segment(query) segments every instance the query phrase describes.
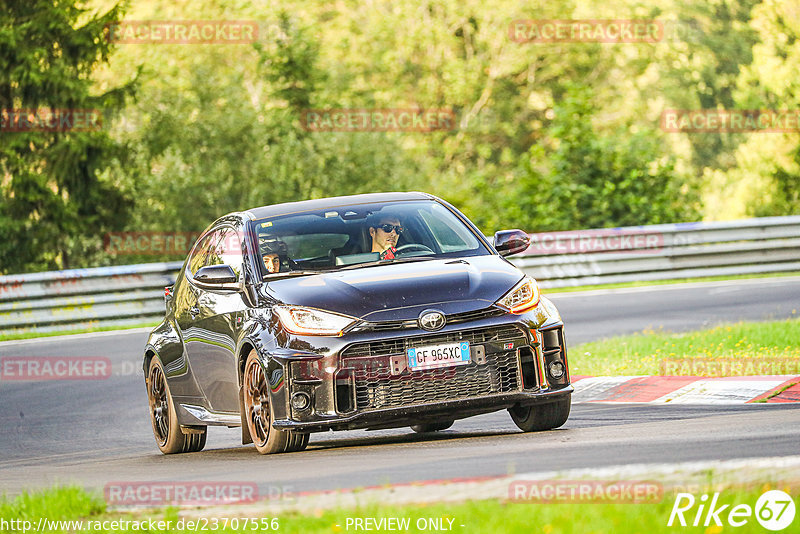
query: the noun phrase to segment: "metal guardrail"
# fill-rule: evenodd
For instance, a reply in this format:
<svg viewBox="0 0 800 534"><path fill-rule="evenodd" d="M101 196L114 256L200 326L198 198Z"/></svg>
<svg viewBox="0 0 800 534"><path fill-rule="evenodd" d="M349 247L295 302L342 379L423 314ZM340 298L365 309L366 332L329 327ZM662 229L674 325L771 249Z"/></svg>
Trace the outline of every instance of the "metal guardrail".
<svg viewBox="0 0 800 534"><path fill-rule="evenodd" d="M670 224L595 230L589 230L532 235L533 243L523 256L513 260L516 265L538 280L543 288L549 288L638 281L667 280L684 278L795 271L800 270L800 216L759 218L735 221Z"/></svg>
<svg viewBox="0 0 800 534"><path fill-rule="evenodd" d="M173 284L182 262L145 264L0 276L0 335L29 332L45 332L132 325L157 322L164 314L164 287Z"/></svg>
<svg viewBox="0 0 800 534"><path fill-rule="evenodd" d="M549 288L635 281L665 280L694 277L796 271L800 271L800 215L720 222L673 224L532 234L532 244L524 254L511 258L515 264L538 280L542 288ZM158 322L164 313L163 288L173 283L182 262L146 264L0 276L0 335L24 332L49 332Z"/></svg>

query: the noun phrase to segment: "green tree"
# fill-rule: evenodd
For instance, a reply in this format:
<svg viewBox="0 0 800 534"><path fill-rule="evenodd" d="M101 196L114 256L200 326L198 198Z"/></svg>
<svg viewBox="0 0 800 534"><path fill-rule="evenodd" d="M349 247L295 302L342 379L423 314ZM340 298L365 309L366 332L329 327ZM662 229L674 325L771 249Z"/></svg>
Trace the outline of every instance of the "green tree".
<svg viewBox="0 0 800 534"><path fill-rule="evenodd" d="M532 147L521 160L517 188L509 198L508 211L515 215L507 224L517 221L518 226L530 231L561 230L629 225L652 224L693 220L697 217L697 201L684 177L677 174L672 159L661 152L657 134L653 131L631 132L625 129L600 134L592 123L595 107L591 100L591 90L575 83L554 110L554 118L547 130L547 138L543 144Z"/></svg>
<svg viewBox="0 0 800 534"><path fill-rule="evenodd" d="M327 74L319 65L319 45L306 29L284 16L281 20L281 38L268 42L256 43L255 50L204 49L195 52L200 59L182 79L182 91L163 91L148 87L143 90L140 105L129 111L128 119L137 126L127 141L137 147L137 166L116 170L132 179L137 211L128 228L137 230L198 231L223 214L256 206L320 197L413 188L417 180L414 165L393 136L374 132L310 132L301 127L301 113L309 108L343 107L325 100L321 92ZM250 68L242 68L238 60L230 60L231 54L240 54L252 62ZM131 262L129 256L117 260Z"/></svg>
<svg viewBox="0 0 800 534"><path fill-rule="evenodd" d="M762 109L785 110L795 114L800 106L800 80L797 75L800 64L800 10L795 2L772 0L764 2L753 10L752 25L758 30L759 42L753 49L755 60L739 77L739 95L740 107L747 109ZM800 214L800 136L795 125L783 134L762 132L750 134L745 145L749 150L736 153L742 167L746 166L752 152L758 153L767 164L757 169L763 180L762 189L753 191L752 199L748 204L748 214L760 216Z"/></svg>
<svg viewBox="0 0 800 534"><path fill-rule="evenodd" d="M667 26L669 46L667 54L661 60L663 72L659 80L660 88L674 109L732 109L737 107L735 93L739 75L753 60L752 48L758 41L757 31L749 24L753 7L759 4L760 0L696 2L680 0L676 4L677 18L674 23ZM705 167L726 169L736 165L734 154L736 148L743 139L742 134L720 133L706 133L687 137L692 147L692 162L700 176Z"/></svg>
<svg viewBox="0 0 800 534"><path fill-rule="evenodd" d="M123 190L104 179L104 172L115 158L125 158L125 148L111 139L106 131L84 124L86 131L76 128L76 115L64 115L63 110L103 110L106 120L124 105L125 96L133 91L133 83L97 94L93 92L92 71L100 64L108 61L112 48L104 37L104 26L120 19L121 7L117 6L104 14L90 15L87 10L70 3L41 0L8 0L0 8L0 102L4 123L0 133L0 273L73 267L73 256L83 261L100 250L101 236L105 231L123 227L131 203ZM37 115L46 117L55 110L67 118L70 128L62 129L29 125L18 117L19 110L36 110Z"/></svg>

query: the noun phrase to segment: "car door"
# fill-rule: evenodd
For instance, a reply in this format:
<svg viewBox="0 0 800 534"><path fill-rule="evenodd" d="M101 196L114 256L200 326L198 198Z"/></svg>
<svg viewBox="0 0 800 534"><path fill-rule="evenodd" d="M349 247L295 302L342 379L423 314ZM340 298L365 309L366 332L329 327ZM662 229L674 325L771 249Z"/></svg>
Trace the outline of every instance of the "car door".
<svg viewBox="0 0 800 534"><path fill-rule="evenodd" d="M174 287L173 304L175 322L183 342L183 350L179 358L169 362L164 361L166 374L170 379L170 387L174 396L179 397L202 399L204 394L199 385L189 364L188 355L190 350L194 350L197 342L195 324L199 312L198 303L202 290L193 283L191 276L206 264L209 250L219 238L219 232L211 231L199 238L191 253L188 261L184 270L178 278Z"/></svg>
<svg viewBox="0 0 800 534"><path fill-rule="evenodd" d="M187 353L195 378L203 391L211 410L215 412L238 413L238 379L236 349L238 328L241 323L247 306L240 291L230 290L200 288L192 322L192 341L187 343ZM230 265L241 281L243 275L243 260L240 232L228 225L218 229L218 237L213 240L206 256L204 266L225 264Z"/></svg>

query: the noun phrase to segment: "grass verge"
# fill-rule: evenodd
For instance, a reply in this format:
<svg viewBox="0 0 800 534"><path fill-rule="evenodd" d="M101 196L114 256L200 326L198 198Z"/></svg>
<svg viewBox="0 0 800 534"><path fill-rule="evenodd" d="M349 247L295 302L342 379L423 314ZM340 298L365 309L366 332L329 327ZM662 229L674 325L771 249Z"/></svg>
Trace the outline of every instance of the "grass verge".
<svg viewBox="0 0 800 534"><path fill-rule="evenodd" d="M42 333L40 332L27 332L12 334L0 335L0 342L3 341L39 338L78 334L97 332L123 330L142 328L153 328L159 323L155 322L147 322L128 325L119 325L103 327L95 327L82 329L58 331Z"/></svg>
<svg viewBox="0 0 800 534"><path fill-rule="evenodd" d="M616 337L594 342L581 344L569 349L569 362L572 375L612 376L629 375L684 375L725 376L783 374L800 374L800 318L768 322L743 322L719 326L708 329L684 333L676 333L648 330L633 335Z"/></svg>
<svg viewBox="0 0 800 534"><path fill-rule="evenodd" d="M719 517L724 526L703 525L707 513L700 514L699 526L692 527L698 508L697 504L683 515L689 526L682 527L676 522L671 526L667 525L677 496L673 491L666 492L660 502L643 504L555 503L511 502L496 499L408 506L369 505L353 509L312 510L287 512L274 516L247 518L239 517L235 506L230 507L229 517L213 516L205 517L197 509L185 518L174 507L143 512L117 512L107 510L100 499L77 488L57 488L34 494L26 494L12 500L0 499L0 526L6 531L24 531L10 528L10 521L17 521L16 526L30 526L34 531L42 517L48 520L46 532L142 532L176 533L201 531L228 532L335 533L368 530L356 527L355 519L373 521L371 530L389 530L374 528L383 519L393 518L407 522L408 528L396 528L392 530L419 532L435 530L470 533L626 533L672 533L676 531L715 534L731 529L726 523L728 512L736 505L746 505L754 509L759 497L767 490L782 489L798 501L798 489L765 484L757 488L713 488L720 493L716 506L729 505ZM739 533L765 532L753 514L743 526L732 529ZM234 517L239 519L239 529L231 528ZM73 521L69 525L51 523L53 521ZM148 522L143 529L140 522Z"/></svg>
<svg viewBox="0 0 800 534"><path fill-rule="evenodd" d="M570 292L575 292L605 289L612 289L655 286L688 283L757 279L790 277L794 277L800 275L800 271L789 271L791 272L735 275L715 276L662 280L642 281L619 283L600 284L580 286L561 287L543 288L543 295Z"/></svg>

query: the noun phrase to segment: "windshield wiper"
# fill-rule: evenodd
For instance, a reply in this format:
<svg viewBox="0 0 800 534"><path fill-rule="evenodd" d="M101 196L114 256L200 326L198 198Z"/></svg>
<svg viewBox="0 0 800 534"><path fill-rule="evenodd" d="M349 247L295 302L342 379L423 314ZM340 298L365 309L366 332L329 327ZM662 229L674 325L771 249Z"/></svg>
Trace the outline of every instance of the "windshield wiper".
<svg viewBox="0 0 800 534"><path fill-rule="evenodd" d="M272 281L290 277L299 276L303 276L320 274L322 272L329 272L327 271L298 270L290 271L276 273L272 273L264 276L263 281Z"/></svg>
<svg viewBox="0 0 800 534"><path fill-rule="evenodd" d="M380 260L376 261L358 263L342 266L338 269L334 270L330 272L336 272L346 270L350 270L358 268L375 266L383 264L387 264L390 260Z"/></svg>
<svg viewBox="0 0 800 534"><path fill-rule="evenodd" d="M269 281L278 280L289 277L315 275L326 273L333 273L346 270L350 270L365 267L370 267L382 265L390 265L400 263L404 263L420 261L428 261L441 258L425 255L427 256L416 256L404 258L397 258L390 260L381 260L347 265L336 268L329 268L318 270L296 270L269 274L264 276L263 281Z"/></svg>
<svg viewBox="0 0 800 534"><path fill-rule="evenodd" d="M394 260L395 263L402 262L425 261L429 261L437 259L441 259L433 256L426 255L424 256L416 256L405 258L398 258Z"/></svg>
<svg viewBox="0 0 800 534"><path fill-rule="evenodd" d="M365 267L370 267L382 265L390 265L400 263L419 261L428 261L437 259L441 259L431 256L413 256L415 257L401 258L396 258L392 260L381 260L369 262L359 263L343 266L340 268L333 271L327 271L330 272L334 272Z"/></svg>

